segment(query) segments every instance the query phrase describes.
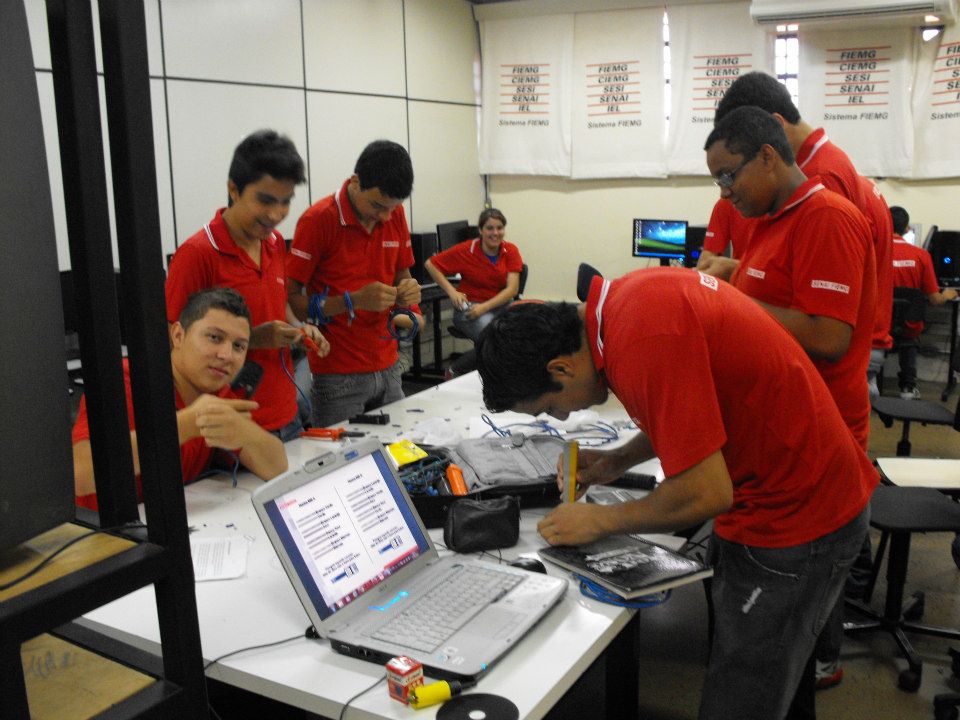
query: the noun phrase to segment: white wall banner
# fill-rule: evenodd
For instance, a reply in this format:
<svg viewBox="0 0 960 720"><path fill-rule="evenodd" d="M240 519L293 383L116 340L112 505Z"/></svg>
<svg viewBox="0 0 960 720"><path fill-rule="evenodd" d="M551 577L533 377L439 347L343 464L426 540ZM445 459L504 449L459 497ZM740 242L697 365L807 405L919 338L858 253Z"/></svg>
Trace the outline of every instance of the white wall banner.
<svg viewBox="0 0 960 720"><path fill-rule="evenodd" d="M955 177L960 175L960 85L960 25L949 26L937 39L922 44L917 63L914 83L913 106L915 129L915 141L913 165L913 177L920 178Z"/></svg>
<svg viewBox="0 0 960 720"><path fill-rule="evenodd" d="M750 21L749 2L700 5L683 5L668 8L672 65L671 76L671 103L668 142L668 169L671 174L704 175L708 174L703 146L713 126L715 109L726 89L741 75L753 71L773 72L772 41L765 31Z"/></svg>
<svg viewBox="0 0 960 720"><path fill-rule="evenodd" d="M866 30L800 32L799 104L802 117L815 127L823 126L831 140L845 151L861 174L871 176L906 176L912 171L913 140L912 113L909 101L914 64L915 28L878 28Z"/></svg>
<svg viewBox="0 0 960 720"><path fill-rule="evenodd" d="M663 177L666 173L664 145L665 125L662 26L663 8L585 13L575 15L573 66L572 178L621 177Z"/></svg>
<svg viewBox="0 0 960 720"><path fill-rule="evenodd" d="M480 172L486 174L531 174L568 176L571 170L570 149L570 75L572 58L574 15L568 14L542 17L489 20L481 22L482 78L482 103L480 151Z"/></svg>

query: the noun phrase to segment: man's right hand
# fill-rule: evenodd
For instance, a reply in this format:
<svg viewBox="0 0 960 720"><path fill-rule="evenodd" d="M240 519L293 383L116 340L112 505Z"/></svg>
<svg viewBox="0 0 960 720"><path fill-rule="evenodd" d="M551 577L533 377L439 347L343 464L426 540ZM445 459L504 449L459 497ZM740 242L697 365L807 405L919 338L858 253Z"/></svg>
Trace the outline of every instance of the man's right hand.
<svg viewBox="0 0 960 720"><path fill-rule="evenodd" d="M301 339L301 334L299 329L284 321L274 320L255 326L251 332L250 348L266 349L290 347Z"/></svg>
<svg viewBox="0 0 960 720"><path fill-rule="evenodd" d="M397 300L397 287L376 281L366 285L358 290L350 293L351 298L354 309L361 309L376 312L382 312L394 306Z"/></svg>
<svg viewBox="0 0 960 720"><path fill-rule="evenodd" d="M192 427L184 428L190 437L203 437L208 446L229 449L243 448L250 432L258 427L251 419L251 412L259 406L257 402L249 400L221 398L210 394L201 394L196 400L178 414L184 414ZM181 444L188 438L181 437Z"/></svg>
<svg viewBox="0 0 960 720"><path fill-rule="evenodd" d="M469 305L469 301L466 295L460 292L455 292L450 298L451 302L456 310L461 311L465 310Z"/></svg>

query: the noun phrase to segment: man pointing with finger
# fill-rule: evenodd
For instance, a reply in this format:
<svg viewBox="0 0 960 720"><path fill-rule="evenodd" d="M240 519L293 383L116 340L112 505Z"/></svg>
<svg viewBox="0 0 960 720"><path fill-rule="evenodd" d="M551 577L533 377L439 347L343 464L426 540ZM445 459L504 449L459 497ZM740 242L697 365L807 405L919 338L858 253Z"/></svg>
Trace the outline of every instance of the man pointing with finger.
<svg viewBox="0 0 960 720"><path fill-rule="evenodd" d="M414 263L409 232L402 203L412 193L413 169L407 150L395 142L380 139L369 144L359 156L353 174L337 192L313 204L299 219L286 265L288 302L299 319L322 326L333 350L325 359L311 356L313 425L320 428L402 398L401 376L396 339L391 336L391 314L393 309L409 309L419 321L420 287L408 270ZM399 320L408 322L412 319L402 315Z"/></svg>
<svg viewBox="0 0 960 720"><path fill-rule="evenodd" d="M265 481L287 470L287 457L280 439L263 429L251 419L251 412L259 406L256 401L236 398L228 385L244 363L251 335L250 313L241 296L234 289L212 288L191 295L177 320L170 328L171 358L175 395L183 483L189 483L210 467L218 450L234 452L243 465ZM97 506L86 403L82 398L72 437L77 504L96 510ZM123 365L128 417L138 491L140 497L139 459L128 362L124 360ZM225 464L233 465L233 458L226 457Z"/></svg>

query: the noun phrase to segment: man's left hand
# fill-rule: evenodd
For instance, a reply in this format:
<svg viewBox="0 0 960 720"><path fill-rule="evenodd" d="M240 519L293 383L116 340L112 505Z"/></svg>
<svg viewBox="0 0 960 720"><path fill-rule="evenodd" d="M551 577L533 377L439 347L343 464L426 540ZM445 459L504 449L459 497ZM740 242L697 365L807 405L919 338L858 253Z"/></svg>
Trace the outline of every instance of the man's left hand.
<svg viewBox="0 0 960 720"><path fill-rule="evenodd" d="M549 545L578 545L592 542L612 533L608 530L610 509L601 505L578 503L561 504L538 523L538 532Z"/></svg>
<svg viewBox="0 0 960 720"><path fill-rule="evenodd" d="M330 344L317 327L306 322L301 328L303 335L312 340L318 349L318 353L319 357L324 357L328 355L330 351Z"/></svg>
<svg viewBox="0 0 960 720"><path fill-rule="evenodd" d="M412 278L402 278L397 285L397 293L396 304L401 307L407 307L419 303L421 298L421 290L417 281Z"/></svg>

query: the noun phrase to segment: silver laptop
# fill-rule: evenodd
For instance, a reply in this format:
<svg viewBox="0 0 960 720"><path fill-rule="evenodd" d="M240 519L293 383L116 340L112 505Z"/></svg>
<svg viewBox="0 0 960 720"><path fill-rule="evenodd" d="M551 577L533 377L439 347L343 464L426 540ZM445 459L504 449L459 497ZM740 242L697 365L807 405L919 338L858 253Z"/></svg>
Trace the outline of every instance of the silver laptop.
<svg viewBox="0 0 960 720"><path fill-rule="evenodd" d="M318 633L339 653L379 663L403 654L421 661L427 674L434 677L476 679L521 638L564 594L568 581L458 555L440 558L390 459L377 441L369 440L326 453L256 489L252 502L287 574Z"/></svg>

